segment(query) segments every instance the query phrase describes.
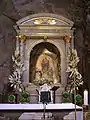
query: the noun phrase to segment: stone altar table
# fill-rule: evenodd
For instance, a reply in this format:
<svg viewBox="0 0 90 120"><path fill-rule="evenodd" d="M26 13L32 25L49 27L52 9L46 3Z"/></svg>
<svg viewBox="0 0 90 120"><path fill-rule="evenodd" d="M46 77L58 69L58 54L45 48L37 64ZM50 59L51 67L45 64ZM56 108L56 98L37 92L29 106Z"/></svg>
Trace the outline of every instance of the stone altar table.
<svg viewBox="0 0 90 120"><path fill-rule="evenodd" d="M5 111L10 112L11 111L15 112L13 111L18 111L19 112L20 111L25 112L29 111L27 112L43 112L44 108L43 109L43 104L0 104L0 111L4 112ZM60 112L67 111L65 112L70 111L70 112L74 111L74 104L70 103L63 103L59 104L47 104L46 107L46 112ZM77 111L82 111L82 107L78 106L76 106Z"/></svg>
<svg viewBox="0 0 90 120"><path fill-rule="evenodd" d="M30 114L34 112L35 114L35 112L38 113L42 112L43 114L44 109L43 104L0 104L0 112L3 113L10 113L10 112L15 114L16 112L20 113L21 117L22 116L27 114L24 112L29 112ZM61 104L47 104L46 107L46 114L47 112L50 113L51 112L54 116L55 114L57 118L58 115L58 119L60 120L59 117L62 115L63 118L65 115L66 114L62 114L63 112L69 114L70 112L74 112L75 106L74 108L74 104L70 103L63 103ZM81 114L78 115L83 115L82 107L78 106L76 106L76 110ZM83 120L83 118L82 118L78 120ZM24 119L23 119L21 120L26 120ZM74 116L73 117L74 119Z"/></svg>

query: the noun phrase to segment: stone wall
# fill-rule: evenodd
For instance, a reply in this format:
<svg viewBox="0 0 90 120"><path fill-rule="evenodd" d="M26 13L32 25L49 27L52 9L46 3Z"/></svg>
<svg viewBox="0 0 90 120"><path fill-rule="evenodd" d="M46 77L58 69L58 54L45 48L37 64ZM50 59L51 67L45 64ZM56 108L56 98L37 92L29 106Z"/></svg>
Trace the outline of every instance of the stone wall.
<svg viewBox="0 0 90 120"><path fill-rule="evenodd" d="M4 84L7 84L8 81L7 80L9 74L11 69L12 64L11 63L11 55L12 55L15 48L15 39L16 33L13 27L13 23L10 19L5 16L1 15L0 18L0 82L3 84L0 84L0 92L3 91L4 88L3 87Z"/></svg>
<svg viewBox="0 0 90 120"><path fill-rule="evenodd" d="M0 95L3 91L4 94L7 90L8 77L10 73L12 67L11 56L12 55L14 50L15 50L15 39L16 33L13 27L13 26L15 23L14 18L17 16L18 17L14 11L13 7L12 2L8 3L6 1L2 0L0 2Z"/></svg>

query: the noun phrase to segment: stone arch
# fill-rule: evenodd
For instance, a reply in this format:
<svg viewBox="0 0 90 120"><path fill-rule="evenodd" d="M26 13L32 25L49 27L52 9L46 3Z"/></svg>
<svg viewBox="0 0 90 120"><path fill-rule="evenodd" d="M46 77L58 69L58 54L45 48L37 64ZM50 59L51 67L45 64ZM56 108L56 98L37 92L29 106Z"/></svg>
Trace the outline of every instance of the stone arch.
<svg viewBox="0 0 90 120"><path fill-rule="evenodd" d="M43 39L35 41L31 44L28 42L25 52L25 59L29 60L30 58L30 52L32 51L33 47L37 45L38 44L43 42ZM61 49L62 45L60 48L59 44L52 40L48 40L46 41L54 45L55 45L55 48L56 46L59 51L61 55L61 56L65 57L65 51L63 49L62 47Z"/></svg>
<svg viewBox="0 0 90 120"><path fill-rule="evenodd" d="M58 82L60 83L60 75L61 71L60 73L59 68L56 68L57 69L54 68L57 62L53 62L56 61L56 55L57 57L59 67L61 64L61 56L60 52L56 46L54 46L56 45L49 42L41 42L39 43L34 46L32 51L31 51L29 56L30 56L29 60L30 62L29 66L30 64L29 70L32 71L28 73L33 73L33 76L32 74L28 74L30 75L30 81L32 81L32 83L35 78L36 71L35 73L35 71L37 67L39 68L40 72L42 72L41 68L42 69L40 64L42 63L39 61L43 61L40 59L44 59L43 58L43 55L45 58L45 56L47 57L50 62L49 63L50 67L49 65L50 69L52 67L53 72L57 71L59 74L58 73L56 78L58 78ZM44 56L43 54L43 52L46 50L48 52L47 55L44 54ZM37 66L37 61L39 64L39 66ZM35 69L32 69L33 68Z"/></svg>
<svg viewBox="0 0 90 120"><path fill-rule="evenodd" d="M66 66L66 57L65 59L66 56L64 47L65 47L64 43L61 39L62 43L61 41L59 44L54 41L55 40L49 40L49 39L46 41L54 45L58 50L61 56L61 64L60 62L61 68L61 84L64 85L65 85L66 79L66 68L65 70ZM29 66L30 54L33 48L34 47L40 43L44 42L42 38L41 40L33 41L31 44L31 41L26 41L28 42L26 47L25 54L26 52L25 57L26 55L25 59L25 63L28 63L26 69L28 70L25 78L27 78L27 82L29 82Z"/></svg>
<svg viewBox="0 0 90 120"><path fill-rule="evenodd" d="M39 14L35 14L27 16L23 18L18 21L17 20L17 25L28 25L32 24L33 26L32 21L33 21L38 18L44 17L45 18L51 18L57 20L58 20L57 26L58 24L59 26L62 22L64 26L65 25L73 26L73 22L70 20L60 15L49 13L37 13Z"/></svg>

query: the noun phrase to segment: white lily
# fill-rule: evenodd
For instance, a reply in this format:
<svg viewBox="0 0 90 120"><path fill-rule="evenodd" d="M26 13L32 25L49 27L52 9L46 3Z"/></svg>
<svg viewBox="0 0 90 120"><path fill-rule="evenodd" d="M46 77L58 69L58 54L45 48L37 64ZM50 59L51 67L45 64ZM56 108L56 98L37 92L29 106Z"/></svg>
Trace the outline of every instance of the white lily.
<svg viewBox="0 0 90 120"><path fill-rule="evenodd" d="M74 83L75 82L76 89L78 89L78 86L80 86L80 84L84 83L82 81L82 77L77 68L78 62L80 61L78 56L77 55L77 51L74 49L73 49L69 51L68 58L67 57L68 62L67 71L65 72L71 73L69 75L70 81L71 79L70 83L73 87ZM75 80L75 81L74 81L74 80Z"/></svg>
<svg viewBox="0 0 90 120"><path fill-rule="evenodd" d="M11 88L12 87L15 85L11 84Z"/></svg>
<svg viewBox="0 0 90 120"><path fill-rule="evenodd" d="M17 86L15 84L14 86L15 90Z"/></svg>
<svg viewBox="0 0 90 120"><path fill-rule="evenodd" d="M24 86L23 85L21 81L21 77L25 69L23 65L23 63L21 63L20 58L19 49L15 51L15 56L16 57L12 56L12 60L14 63L13 68L14 70L12 74L10 75L9 76L9 82L11 83L11 87L14 87L14 89L17 89L21 92Z"/></svg>

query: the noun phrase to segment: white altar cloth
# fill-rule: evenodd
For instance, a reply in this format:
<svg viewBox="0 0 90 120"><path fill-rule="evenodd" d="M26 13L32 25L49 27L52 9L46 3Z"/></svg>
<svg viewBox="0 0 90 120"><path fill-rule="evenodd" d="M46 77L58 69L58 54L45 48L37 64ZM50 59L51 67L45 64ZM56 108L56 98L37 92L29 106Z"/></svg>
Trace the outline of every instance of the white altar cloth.
<svg viewBox="0 0 90 120"><path fill-rule="evenodd" d="M35 113L35 112L39 114L39 112L43 112L44 111L44 107L43 104L0 104L0 112L1 112L5 113L3 112L10 113L14 113L16 112L23 113L20 118L22 117L26 118L26 114L30 119L30 117L33 112ZM68 114L74 118L74 112L75 108L74 104L70 103L62 103L60 104L47 104L46 107L46 112L52 113L55 112L53 113L58 113L59 115L63 113L61 112L67 112L71 114ZM83 112L82 107L76 105L77 114L77 118L79 118L76 120L84 120L82 119L84 118L79 116L83 116ZM63 119L67 120L65 119L69 116L68 115ZM42 117L39 115L38 115L39 116L38 118ZM74 119L69 119L72 120Z"/></svg>
<svg viewBox="0 0 90 120"><path fill-rule="evenodd" d="M16 111L14 110L19 111L24 111L22 112L29 111L30 112L35 111L39 112L44 110L44 108L43 104L0 104L0 111ZM46 107L46 111L74 111L75 107L74 104L70 103L64 103L60 104L47 104ZM82 107L76 105L77 112L78 111L82 111Z"/></svg>
<svg viewBox="0 0 90 120"><path fill-rule="evenodd" d="M64 116L63 120L75 120L74 117L75 119L75 113L74 112L70 112L68 115ZM84 120L83 119L83 112L79 111L77 111L76 114L76 120Z"/></svg>

